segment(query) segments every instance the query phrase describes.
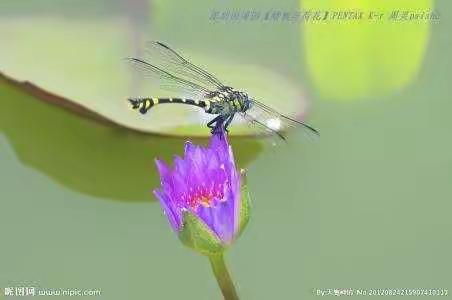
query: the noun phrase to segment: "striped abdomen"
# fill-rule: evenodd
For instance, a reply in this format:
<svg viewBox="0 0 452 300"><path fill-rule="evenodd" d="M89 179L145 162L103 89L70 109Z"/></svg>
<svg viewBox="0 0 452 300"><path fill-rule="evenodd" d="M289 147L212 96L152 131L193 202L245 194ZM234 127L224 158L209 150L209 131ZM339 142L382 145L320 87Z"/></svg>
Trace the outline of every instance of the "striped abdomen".
<svg viewBox="0 0 452 300"><path fill-rule="evenodd" d="M197 100L181 98L137 98L133 99L131 98L127 100L131 103L133 109L138 109L141 114L145 114L150 108L158 104L169 103L177 103L197 106L203 108L207 113L211 113L211 101L207 100Z"/></svg>

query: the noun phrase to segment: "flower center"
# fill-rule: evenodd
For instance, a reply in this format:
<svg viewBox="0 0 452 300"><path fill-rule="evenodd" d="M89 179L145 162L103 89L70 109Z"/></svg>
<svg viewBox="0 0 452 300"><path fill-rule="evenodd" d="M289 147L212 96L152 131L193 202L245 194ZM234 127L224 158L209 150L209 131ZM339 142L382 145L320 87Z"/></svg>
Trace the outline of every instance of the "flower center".
<svg viewBox="0 0 452 300"><path fill-rule="evenodd" d="M186 202L191 208L196 209L200 205L207 207L211 206L213 199L223 199L224 195L223 188L223 184L212 184L209 186L203 184L194 188L191 187L187 196L184 197Z"/></svg>

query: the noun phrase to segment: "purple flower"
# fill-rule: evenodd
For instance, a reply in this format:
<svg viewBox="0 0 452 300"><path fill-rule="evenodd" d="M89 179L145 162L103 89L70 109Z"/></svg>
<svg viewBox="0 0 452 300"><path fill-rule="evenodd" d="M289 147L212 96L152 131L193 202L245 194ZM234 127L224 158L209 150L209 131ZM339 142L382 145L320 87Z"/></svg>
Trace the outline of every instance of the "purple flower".
<svg viewBox="0 0 452 300"><path fill-rule="evenodd" d="M208 147L199 146L187 141L183 158L176 156L174 160L174 167L170 168L162 160L156 160L157 167L161 177L161 188L154 190L154 194L159 200L163 210L169 221L171 226L185 244L203 253L210 253L221 250L231 244L243 229L248 220L249 214L248 194L246 186L242 183L243 179L236 167L231 146L229 144L224 130L216 130L212 136Z"/></svg>

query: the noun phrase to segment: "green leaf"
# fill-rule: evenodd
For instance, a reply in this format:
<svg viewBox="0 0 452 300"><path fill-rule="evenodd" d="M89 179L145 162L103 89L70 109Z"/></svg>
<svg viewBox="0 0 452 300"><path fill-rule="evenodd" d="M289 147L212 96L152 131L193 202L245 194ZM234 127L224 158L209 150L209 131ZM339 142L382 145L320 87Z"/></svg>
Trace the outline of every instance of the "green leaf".
<svg viewBox="0 0 452 300"><path fill-rule="evenodd" d="M413 80L421 67L428 39L430 28L430 21L394 21L390 19L392 12L418 12L433 11L433 1L429 0L408 1L404 0L354 0L350 1L336 0L327 1L305 0L300 2L304 11L314 11L329 12L330 19L335 12L352 11L362 11L367 19L369 12L383 13L382 19L342 20L308 21L302 25L304 39L303 44L305 48L306 62L313 81L319 92L324 98L341 100L350 100L378 95L379 96L393 92L406 86Z"/></svg>
<svg viewBox="0 0 452 300"><path fill-rule="evenodd" d="M29 84L20 83L4 77L0 75L0 132L7 137L19 160L26 165L40 171L66 187L82 193L98 197L126 201L149 201L154 199L150 191L161 184L153 159L157 157L170 161L174 154L182 154L186 138L175 138L151 135L123 128L80 106L76 106L66 99L59 98ZM245 167L262 150L262 146L256 138L231 139L238 165ZM196 143L208 143L205 139L191 139Z"/></svg>
<svg viewBox="0 0 452 300"><path fill-rule="evenodd" d="M205 223L189 211L183 211L183 223L181 231L179 233L179 237L183 244L187 246L204 255L209 256L216 255L221 252L225 249L216 235Z"/></svg>

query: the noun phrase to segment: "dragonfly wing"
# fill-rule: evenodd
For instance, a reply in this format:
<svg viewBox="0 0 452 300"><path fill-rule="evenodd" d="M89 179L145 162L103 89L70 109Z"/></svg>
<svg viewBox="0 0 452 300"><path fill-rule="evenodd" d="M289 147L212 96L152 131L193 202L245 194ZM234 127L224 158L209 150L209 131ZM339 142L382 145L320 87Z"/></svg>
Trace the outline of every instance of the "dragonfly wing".
<svg viewBox="0 0 452 300"><path fill-rule="evenodd" d="M178 92L182 92L187 96L191 97L195 99L201 99L212 92L212 91L207 88L183 78L174 75L158 66L152 64L146 61L136 58L126 58L132 67L136 70L142 73L142 75L146 78L157 80L162 89Z"/></svg>
<svg viewBox="0 0 452 300"><path fill-rule="evenodd" d="M277 136L283 140L287 139L286 138L282 132L273 129L269 127L265 124L258 120L253 117L245 112L242 112L238 114L245 122L245 123L260 134L265 135L273 136Z"/></svg>
<svg viewBox="0 0 452 300"><path fill-rule="evenodd" d="M262 128L262 126L266 127L268 132L277 133L279 135L283 135L283 132L296 128L301 128L305 133L311 137L318 137L319 135L318 131L314 128L303 122L290 117L280 113L274 109L266 105L259 101L253 100L252 108L248 110L245 114L256 123L259 123Z"/></svg>
<svg viewBox="0 0 452 300"><path fill-rule="evenodd" d="M217 90L222 88L223 84L217 78L200 67L193 64L167 45L157 41L151 41L146 43L145 58L153 64L166 71L180 78L188 80L197 84L210 90Z"/></svg>

